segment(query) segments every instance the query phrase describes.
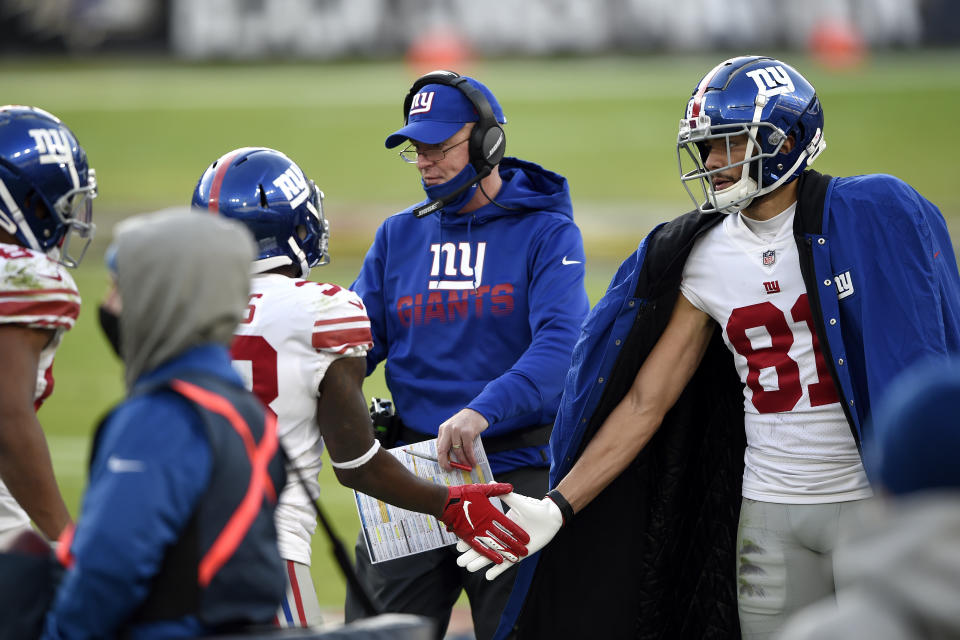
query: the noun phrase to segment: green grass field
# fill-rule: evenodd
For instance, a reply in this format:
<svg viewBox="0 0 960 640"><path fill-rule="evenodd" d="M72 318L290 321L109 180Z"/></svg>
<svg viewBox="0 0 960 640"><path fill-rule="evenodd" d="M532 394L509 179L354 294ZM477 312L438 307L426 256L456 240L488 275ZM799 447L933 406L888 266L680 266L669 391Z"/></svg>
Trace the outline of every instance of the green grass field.
<svg viewBox="0 0 960 640"><path fill-rule="evenodd" d="M99 230L93 249L75 274L86 304L75 328L65 339L56 362L56 393L41 411L62 490L74 514L79 510L90 434L101 415L123 395L121 371L97 329L96 306L107 285L101 258L114 222L127 215L187 203L196 180L210 162L234 147L259 145L280 148L300 164L327 194L327 215L332 225L333 264L314 272L314 278L350 284L379 220L422 196L417 174L383 147L383 138L401 123L400 103L414 75L401 63L202 65L120 59L107 61L5 61L0 73L0 102L40 105L69 123L88 152L101 184L95 215ZM675 147L677 124L693 86L722 56L529 61L511 60L477 63L468 70L491 86L508 114L508 154L535 161L568 176L587 248L589 294L596 302L617 265L655 223L685 212L691 205L678 180ZM960 51L879 56L859 71L831 72L799 55L786 56L818 89L825 111L828 148L815 168L836 175L886 171L907 180L942 208L958 237L960 206L953 153L960 145L960 126L951 116L960 100ZM324 470L322 502L350 548L359 526L350 494ZM323 534L315 536L314 573L322 605L336 607L342 603L344 581L332 562ZM365 395L387 394L381 376L371 377Z"/></svg>

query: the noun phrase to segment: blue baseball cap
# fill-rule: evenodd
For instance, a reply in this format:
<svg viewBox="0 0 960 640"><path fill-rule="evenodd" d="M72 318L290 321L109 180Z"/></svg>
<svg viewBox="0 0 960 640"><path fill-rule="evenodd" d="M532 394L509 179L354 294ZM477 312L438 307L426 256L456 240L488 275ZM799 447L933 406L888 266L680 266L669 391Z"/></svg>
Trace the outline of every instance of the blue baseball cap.
<svg viewBox="0 0 960 640"><path fill-rule="evenodd" d="M478 121L479 115L468 98L458 89L452 86L437 84L427 84L412 99L406 125L386 138L385 144L386 148L394 148L409 139L428 144L438 144L448 139L467 123ZM506 124L506 119L500 104L490 90L481 83L470 77L465 77L466 81L485 95L490 105L496 120L501 124Z"/></svg>

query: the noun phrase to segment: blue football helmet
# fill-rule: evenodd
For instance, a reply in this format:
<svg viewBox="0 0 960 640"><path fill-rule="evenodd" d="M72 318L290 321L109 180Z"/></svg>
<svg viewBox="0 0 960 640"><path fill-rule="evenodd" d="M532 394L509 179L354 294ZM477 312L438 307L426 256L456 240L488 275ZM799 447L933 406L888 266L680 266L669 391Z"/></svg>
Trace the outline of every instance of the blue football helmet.
<svg viewBox="0 0 960 640"><path fill-rule="evenodd" d="M819 100L812 85L791 66L769 57L745 56L726 60L708 73L695 88L686 108L685 116L680 122L677 150L682 183L700 211L736 212L750 205L753 200L793 180L820 155L826 146L823 134L824 118ZM706 167L709 145L727 146L727 164L711 170ZM730 138L746 135L746 152L742 161L730 162ZM714 177L721 173L741 176L731 185L718 190L714 188ZM788 153L780 152L789 135L794 137L794 146Z"/></svg>
<svg viewBox="0 0 960 640"><path fill-rule="evenodd" d="M92 222L92 200L97 194L95 171L88 164L86 153L70 130L52 114L35 107L8 105L0 107L0 228L12 235L22 246L47 253L69 267L76 267L82 259L93 237L95 228ZM76 259L70 254L70 240L75 233L84 242Z"/></svg>
<svg viewBox="0 0 960 640"><path fill-rule="evenodd" d="M312 180L307 179L299 166L281 152L263 147L245 147L226 153L207 169L197 183L192 199L192 206L216 212L244 223L255 237L259 251L251 272L260 273L291 264L299 267L300 277L307 277L311 268L329 263L328 245L329 227L323 213L323 193Z"/></svg>

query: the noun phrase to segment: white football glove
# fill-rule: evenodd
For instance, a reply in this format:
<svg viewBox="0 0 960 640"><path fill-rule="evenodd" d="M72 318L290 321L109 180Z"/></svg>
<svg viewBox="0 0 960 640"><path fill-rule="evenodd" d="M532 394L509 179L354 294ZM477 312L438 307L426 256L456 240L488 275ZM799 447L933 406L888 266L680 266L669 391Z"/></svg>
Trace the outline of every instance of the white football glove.
<svg viewBox="0 0 960 640"><path fill-rule="evenodd" d="M549 497L539 500L512 492L500 497L511 508L507 515L525 530L530 535L530 540L526 545L529 554L533 554L549 543L563 524L563 517L557 505ZM475 572L491 564L490 560L475 550L462 540L458 540L457 549L461 554L457 560L457 565L467 568L470 572ZM496 565L487 570L485 576L487 580L492 580L519 562L522 558L515 560L507 556L502 564Z"/></svg>

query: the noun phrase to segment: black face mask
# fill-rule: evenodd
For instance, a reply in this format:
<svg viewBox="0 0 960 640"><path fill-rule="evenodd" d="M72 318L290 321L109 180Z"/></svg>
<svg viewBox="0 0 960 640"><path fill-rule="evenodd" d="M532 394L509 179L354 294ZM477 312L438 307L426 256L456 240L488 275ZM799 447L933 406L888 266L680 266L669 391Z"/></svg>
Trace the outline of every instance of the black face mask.
<svg viewBox="0 0 960 640"><path fill-rule="evenodd" d="M120 320L119 316L101 305L99 308L99 320L101 328L116 355L122 359L120 346L121 342L120 335Z"/></svg>

